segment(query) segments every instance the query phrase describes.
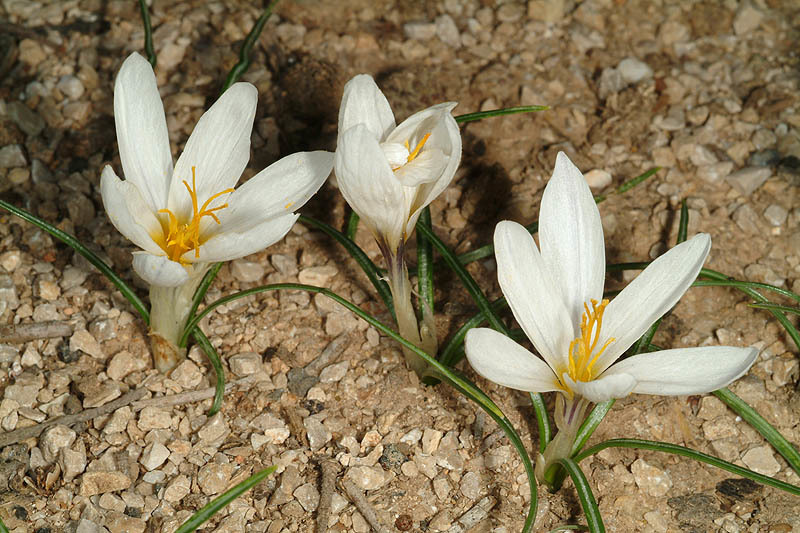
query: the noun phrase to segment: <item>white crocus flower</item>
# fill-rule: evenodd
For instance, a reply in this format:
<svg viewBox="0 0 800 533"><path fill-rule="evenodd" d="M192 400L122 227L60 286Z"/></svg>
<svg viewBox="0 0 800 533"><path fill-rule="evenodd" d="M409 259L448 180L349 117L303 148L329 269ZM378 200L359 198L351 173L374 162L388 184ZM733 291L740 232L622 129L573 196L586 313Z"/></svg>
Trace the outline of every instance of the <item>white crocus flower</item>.
<svg viewBox="0 0 800 533"><path fill-rule="evenodd" d="M148 62L134 52L123 63L115 82L114 107L117 137L125 180L121 180L109 165L102 170L101 193L106 212L115 227L143 251L134 252L133 268L151 287L151 325L156 362L159 369L166 371L179 361L180 355L170 354L182 332L193 293L212 263L239 258L258 251L280 240L291 228L298 216L293 211L304 204L323 184L332 169L333 154L324 151L293 154L264 169L235 191L234 187L250 159L250 138L257 102L257 90L249 83L234 83L201 117L173 168L166 121L153 70Z"/></svg>
<svg viewBox="0 0 800 533"><path fill-rule="evenodd" d="M711 241L707 234L699 234L657 258L610 302L603 298L605 271L604 240L599 211L583 176L562 152L558 154L553 175L543 193L539 218L539 248L524 226L506 220L497 225L494 238L499 283L516 319L540 355L541 359L509 338L493 330L478 327L466 333L466 356L477 373L492 381L511 388L533 392L560 391L555 417L561 431L544 455L548 465L568 452L589 402L600 402L634 393L662 395L688 395L704 393L722 388L744 374L756 359L757 349L717 346L665 350L635 355L618 362L619 357L658 319L673 307L694 281L709 253Z"/></svg>
<svg viewBox="0 0 800 533"><path fill-rule="evenodd" d="M414 114L397 126L389 103L370 75L363 74L354 77L345 85L339 115L335 170L339 187L347 202L374 234L379 243L394 253L412 232L422 209L430 204L451 182L460 161L462 144L458 126L451 113L456 104L451 102L435 105Z"/></svg>
<svg viewBox="0 0 800 533"><path fill-rule="evenodd" d="M456 104L451 102L435 105L414 114L397 126L389 103L370 75L357 75L345 85L339 116L339 130L335 160L335 171L339 187L347 202L373 234L387 262L390 285L394 299L395 311L401 335L430 354L435 356L437 341L431 312L423 313L423 325L420 329L411 301L411 292L404 255L404 246L421 213L451 182L460 161L462 144L458 126L451 113ZM425 363L409 350L405 351L409 365L421 375L425 369Z"/></svg>

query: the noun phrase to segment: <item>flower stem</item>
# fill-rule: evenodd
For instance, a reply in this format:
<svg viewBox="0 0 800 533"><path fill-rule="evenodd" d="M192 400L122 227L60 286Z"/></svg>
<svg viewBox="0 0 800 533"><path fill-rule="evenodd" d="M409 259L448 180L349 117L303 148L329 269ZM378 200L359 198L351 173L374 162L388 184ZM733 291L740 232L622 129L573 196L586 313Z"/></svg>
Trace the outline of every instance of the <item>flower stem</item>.
<svg viewBox="0 0 800 533"><path fill-rule="evenodd" d="M563 394L557 394L554 416L559 431L546 447L544 453L537 458L536 475L540 482L546 484L551 492L558 490L564 478L563 466L559 463L562 459L571 457L573 445L590 403L580 396L567 397Z"/></svg>
<svg viewBox="0 0 800 533"><path fill-rule="evenodd" d="M391 251L388 246L381 246L388 265L389 285L391 290L394 303L396 318L400 335L430 355L435 356L436 345L435 330L433 334L433 346L431 346L431 336L429 331L430 325L424 323L425 331L424 339L421 335L414 307L411 300L411 287L402 242L395 251ZM404 348L403 350L408 366L420 376L424 374L427 367L426 362L411 350Z"/></svg>
<svg viewBox="0 0 800 533"><path fill-rule="evenodd" d="M184 360L187 352L186 348L180 346L180 341L192 308L194 294L210 265L195 265L188 281L181 285L174 287L164 287L152 285L150 288L151 320L150 338L155 367L162 373L166 374Z"/></svg>

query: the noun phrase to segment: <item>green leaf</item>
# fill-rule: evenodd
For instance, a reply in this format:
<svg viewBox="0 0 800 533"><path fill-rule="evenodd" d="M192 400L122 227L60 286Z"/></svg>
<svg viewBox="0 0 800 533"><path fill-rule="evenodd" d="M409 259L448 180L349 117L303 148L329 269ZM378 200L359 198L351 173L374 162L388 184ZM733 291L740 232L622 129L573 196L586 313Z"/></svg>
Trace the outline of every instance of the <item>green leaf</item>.
<svg viewBox="0 0 800 533"><path fill-rule="evenodd" d="M571 452L573 457L582 449L594 431L610 410L615 403L615 399L610 399L595 406L579 428Z"/></svg>
<svg viewBox="0 0 800 533"><path fill-rule="evenodd" d="M81 243L76 238L30 213L7 202L0 200L0 207L43 230L70 247L81 255L110 280L139 313L144 321L149 325L149 312L146 306L135 293L133 289L129 286L105 263L93 252Z"/></svg>
<svg viewBox="0 0 800 533"><path fill-rule="evenodd" d="M248 70L251 63L250 54L262 31L265 24L271 15L273 9L279 0L272 0L264 10L245 39L240 49L239 56L239 60L230 71L220 92L221 95L231 86Z"/></svg>
<svg viewBox="0 0 800 533"><path fill-rule="evenodd" d="M512 107L486 111L481 112L477 112L460 115L454 117L457 123L464 123L481 120L485 118L522 113L533 112L548 110L550 106L518 106L516 107Z"/></svg>
<svg viewBox="0 0 800 533"><path fill-rule="evenodd" d="M406 348L414 352L438 372L441 378L477 404L497 422L519 454L525 468L530 487L531 503L523 531L529 532L536 514L537 493L536 488L536 481L532 464L522 441L507 418L496 404L482 391L469 380L447 367L384 324L352 303L328 289L308 285L289 283L281 283L251 288L222 298L210 304L189 323L188 327L193 328L209 313L217 307L254 294L277 290L301 290L325 295L359 316L382 333L390 337Z"/></svg>
<svg viewBox="0 0 800 533"><path fill-rule="evenodd" d="M213 265L205 275L194 294L191 307L187 317L193 317L196 313L199 306L224 263L220 262ZM187 347L188 337L190 333L189 329L185 329L179 341L179 347Z"/></svg>
<svg viewBox="0 0 800 533"><path fill-rule="evenodd" d="M569 473L577 492L588 523L589 531L593 533L604 533L605 529L597 503L587 479L576 461L568 458L563 458L558 461L565 470Z"/></svg>
<svg viewBox="0 0 800 533"><path fill-rule="evenodd" d="M419 313L420 317L424 317L427 312L433 313L434 309L433 254L432 246L428 238L421 234L417 236L417 269L419 296ZM430 211L430 207L425 207L422 211L418 220L418 224L424 225L428 228L432 227Z"/></svg>
<svg viewBox="0 0 800 533"><path fill-rule="evenodd" d="M547 446L552 439L552 432L548 417L548 412L542 396L541 394L529 393L532 405L535 413L539 435L539 452L543 454Z"/></svg>
<svg viewBox="0 0 800 533"><path fill-rule="evenodd" d="M276 470L278 466L271 466L254 474L210 502L199 510L175 531L175 533L192 533L215 514L231 503L234 500L261 482Z"/></svg>
<svg viewBox="0 0 800 533"><path fill-rule="evenodd" d="M352 240L331 226L317 219L301 214L298 220L303 223L311 225L322 231L340 243L359 265L377 291L379 295L394 318L395 316L392 294L388 285L383 278L377 266L372 262L364 251Z"/></svg>
<svg viewBox="0 0 800 533"><path fill-rule="evenodd" d="M577 455L574 459L577 463L607 448L620 447L658 451L686 457L711 465L739 476L744 477L765 485L785 491L796 496L800 496L800 487L763 475L710 455L675 444L637 439L626 439L622 438L605 441L589 448Z"/></svg>
<svg viewBox="0 0 800 533"><path fill-rule="evenodd" d="M712 393L727 405L743 419L747 422L763 436L780 453L795 472L800 475L800 454L796 448L783 437L784 436L747 403L727 388L723 388Z"/></svg>
<svg viewBox="0 0 800 533"><path fill-rule="evenodd" d="M360 219L359 215L355 212L351 211L350 215L349 215L345 234L348 239L353 240L354 242Z"/></svg>
<svg viewBox="0 0 800 533"><path fill-rule="evenodd" d="M0 533L9 533L9 531L6 527L1 518L0 521Z"/></svg>
<svg viewBox="0 0 800 533"><path fill-rule="evenodd" d="M678 231L676 240L676 244L682 243L686 241L688 234L688 228L689 216L687 203L684 198L681 205L680 215Z"/></svg>
<svg viewBox="0 0 800 533"><path fill-rule="evenodd" d="M221 360L216 350L202 330L197 325L198 321L192 323L191 333L195 341L203 349L210 361L215 372L216 377L215 394L212 406L208 413L208 417L216 414L221 408L224 397L225 385L224 369L222 365Z"/></svg>
<svg viewBox="0 0 800 533"><path fill-rule="evenodd" d="M770 303L751 303L749 307L766 310L771 310L789 313L797 315L800 315L800 308Z"/></svg>
<svg viewBox="0 0 800 533"><path fill-rule="evenodd" d="M144 31L144 43L146 56L153 69L155 69L157 62L157 58L154 50L152 36L152 27L148 8L145 0L139 0L139 4Z"/></svg>

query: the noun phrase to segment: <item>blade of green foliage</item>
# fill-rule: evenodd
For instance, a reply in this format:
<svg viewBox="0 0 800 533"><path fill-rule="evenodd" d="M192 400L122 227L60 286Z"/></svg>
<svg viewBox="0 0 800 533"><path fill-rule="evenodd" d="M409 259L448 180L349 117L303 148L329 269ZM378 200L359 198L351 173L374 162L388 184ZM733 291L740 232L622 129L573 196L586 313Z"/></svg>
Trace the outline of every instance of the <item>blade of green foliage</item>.
<svg viewBox="0 0 800 533"><path fill-rule="evenodd" d="M623 438L605 441L586 449L574 458L576 463L607 448L620 447L658 451L686 457L711 465L739 476L744 477L765 485L785 491L796 496L800 496L800 487L785 482L744 468L710 455L688 448L674 444L638 439L627 439Z"/></svg>
<svg viewBox="0 0 800 533"><path fill-rule="evenodd" d="M192 533L215 514L224 508L241 495L261 482L276 470L278 466L271 466L256 473L241 482L207 504L199 510L175 531L175 533Z"/></svg>
<svg viewBox="0 0 800 533"><path fill-rule="evenodd" d="M568 458L563 458L558 461L563 468L567 471L572 479L588 522L589 531L593 533L604 533L605 529L597 503L587 479L576 461Z"/></svg>
<svg viewBox="0 0 800 533"><path fill-rule="evenodd" d="M458 258L461 264L465 265L471 262L491 256L494 252L494 248L492 244L487 244L476 249L459 255ZM620 185L612 194L623 194L643 182L657 173L662 168L656 167ZM530 233L536 233L538 230L538 223L534 222L525 226ZM609 197L605 195L599 195L594 197L597 204L602 203Z"/></svg>
<svg viewBox="0 0 800 533"><path fill-rule="evenodd" d="M148 8L145 0L139 0L139 4L144 31L144 43L146 56L153 69L155 69L157 62L157 58L154 50L152 36L152 27Z"/></svg>
<svg viewBox="0 0 800 533"><path fill-rule="evenodd" d="M676 242L677 245L687 240L688 233L688 229L689 215L687 203L684 198L681 205L680 215L678 231Z"/></svg>
<svg viewBox="0 0 800 533"><path fill-rule="evenodd" d="M530 488L531 502L523 531L528 532L532 526L537 504L536 481L532 464L522 441L507 418L496 404L482 391L469 380L447 367L381 322L352 303L328 289L307 285L291 283L282 283L256 287L221 298L210 304L191 321L188 327L193 328L209 313L219 306L254 294L277 290L301 290L325 295L351 311L381 332L415 353L437 371L442 379L473 401L495 420L503 430L518 453L526 470Z"/></svg>
<svg viewBox="0 0 800 533"><path fill-rule="evenodd" d="M764 283L747 281L741 281L731 278L727 279L719 279L699 280L695 286L701 287L718 286L738 288L750 296L748 291L762 290L766 290L794 300L800 303L800 296L788 290ZM703 278L707 269L703 269L699 275Z"/></svg>
<svg viewBox="0 0 800 533"><path fill-rule="evenodd" d="M800 475L800 454L796 448L783 437L783 435L759 414L748 404L726 387L712 393L727 405L743 419L759 432L784 458L793 470Z"/></svg>
<svg viewBox="0 0 800 533"><path fill-rule="evenodd" d="M197 322L192 323L191 332L193 338L204 351L209 359L215 372L216 377L215 394L212 406L208 413L208 417L216 414L221 408L224 397L225 387L225 381L224 370L218 353L202 330L198 327Z"/></svg>
<svg viewBox="0 0 800 533"><path fill-rule="evenodd" d="M262 31L265 24L271 15L274 8L279 0L272 0L264 10L245 39L240 49L239 56L239 60L230 71L220 92L223 93L231 86L248 70L251 63L250 54Z"/></svg>
<svg viewBox="0 0 800 533"><path fill-rule="evenodd" d="M360 219L359 215L355 211L351 211L348 220L345 234L349 239L354 241L358 227Z"/></svg>
<svg viewBox="0 0 800 533"><path fill-rule="evenodd" d="M539 449L540 453L544 453L545 449L552 439L552 432L545 403L541 394L529 393L532 405L535 413L539 435Z"/></svg>
<svg viewBox="0 0 800 533"><path fill-rule="evenodd" d="M423 318L426 313L433 313L434 309L434 291L433 268L433 251L432 244L426 236L420 234L417 237L417 268L419 299L419 316ZM430 208L426 206L422 211L418 220L418 224L424 225L428 228L432 228Z"/></svg>
<svg viewBox="0 0 800 533"><path fill-rule="evenodd" d="M394 318L395 315L391 291L387 283L382 277L379 269L369 258L365 252L352 240L331 226L319 220L309 216L301 215L298 220L303 223L311 225L325 233L341 244L359 265L377 291L379 295Z"/></svg>
<svg viewBox="0 0 800 533"><path fill-rule="evenodd" d="M220 262L213 265L205 275L194 294L191 307L187 316L192 317L195 315L198 308L201 303L223 264ZM185 329L179 341L179 347L186 347L188 341L188 337L190 333L189 329Z"/></svg>
<svg viewBox="0 0 800 533"><path fill-rule="evenodd" d="M1 518L0 521L0 533L9 533L9 531L6 527Z"/></svg>
<svg viewBox="0 0 800 533"><path fill-rule="evenodd" d="M800 308L770 303L753 303L748 305L750 307L758 309L770 310L784 312L797 315L800 315Z"/></svg>
<svg viewBox="0 0 800 533"><path fill-rule="evenodd" d="M0 207L43 230L70 247L81 255L111 281L111 282L131 304L141 316L145 323L149 324L149 311L130 286L125 283L116 273L93 252L86 247L71 235L48 223L25 210L17 207L0 199Z"/></svg>
<svg viewBox="0 0 800 533"><path fill-rule="evenodd" d="M519 106L486 111L463 114L454 117L457 123L464 123L481 120L485 118L522 113L533 112L548 110L550 106L541 106L536 105L532 106Z"/></svg>

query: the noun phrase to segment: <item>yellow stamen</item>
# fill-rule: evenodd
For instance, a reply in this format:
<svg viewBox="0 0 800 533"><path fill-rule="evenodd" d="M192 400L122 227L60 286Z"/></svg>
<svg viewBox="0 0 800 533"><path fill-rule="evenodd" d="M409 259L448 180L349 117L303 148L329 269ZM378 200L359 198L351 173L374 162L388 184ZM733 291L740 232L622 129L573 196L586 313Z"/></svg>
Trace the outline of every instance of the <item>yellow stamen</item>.
<svg viewBox="0 0 800 533"><path fill-rule="evenodd" d="M416 146L413 151L411 151L408 157L407 162L413 161L419 154L431 135L431 133L426 133L423 137L419 143ZM406 141L406 147L409 147L408 141Z"/></svg>
<svg viewBox="0 0 800 533"><path fill-rule="evenodd" d="M599 303L595 300L591 300L591 310L586 303L580 326L581 334L571 342L569 348L567 373L572 380L586 382L595 378L593 368L605 350L615 339L610 337L601 348L596 349L600 337L603 315L609 300L605 299ZM565 390L569 388L564 386Z"/></svg>
<svg viewBox="0 0 800 533"><path fill-rule="evenodd" d="M285 209L288 209L292 207L295 203L296 202L290 201L285 205Z"/></svg>
<svg viewBox="0 0 800 533"><path fill-rule="evenodd" d="M195 258L199 258L199 247L201 243L200 230L200 224L203 217L209 216L219 225L220 221L215 212L228 207L228 203L212 208L208 207L213 201L223 195L233 192L233 188L226 189L212 196L199 208L196 187L196 167L192 166L192 183L191 187L184 179L183 183L191 197L193 214L191 220L187 223L183 224L179 222L177 216L168 209L162 209L157 212L169 215L166 229L166 238L156 239L167 254L170 260L179 262L184 265L188 262L181 258L187 251L195 250Z"/></svg>

